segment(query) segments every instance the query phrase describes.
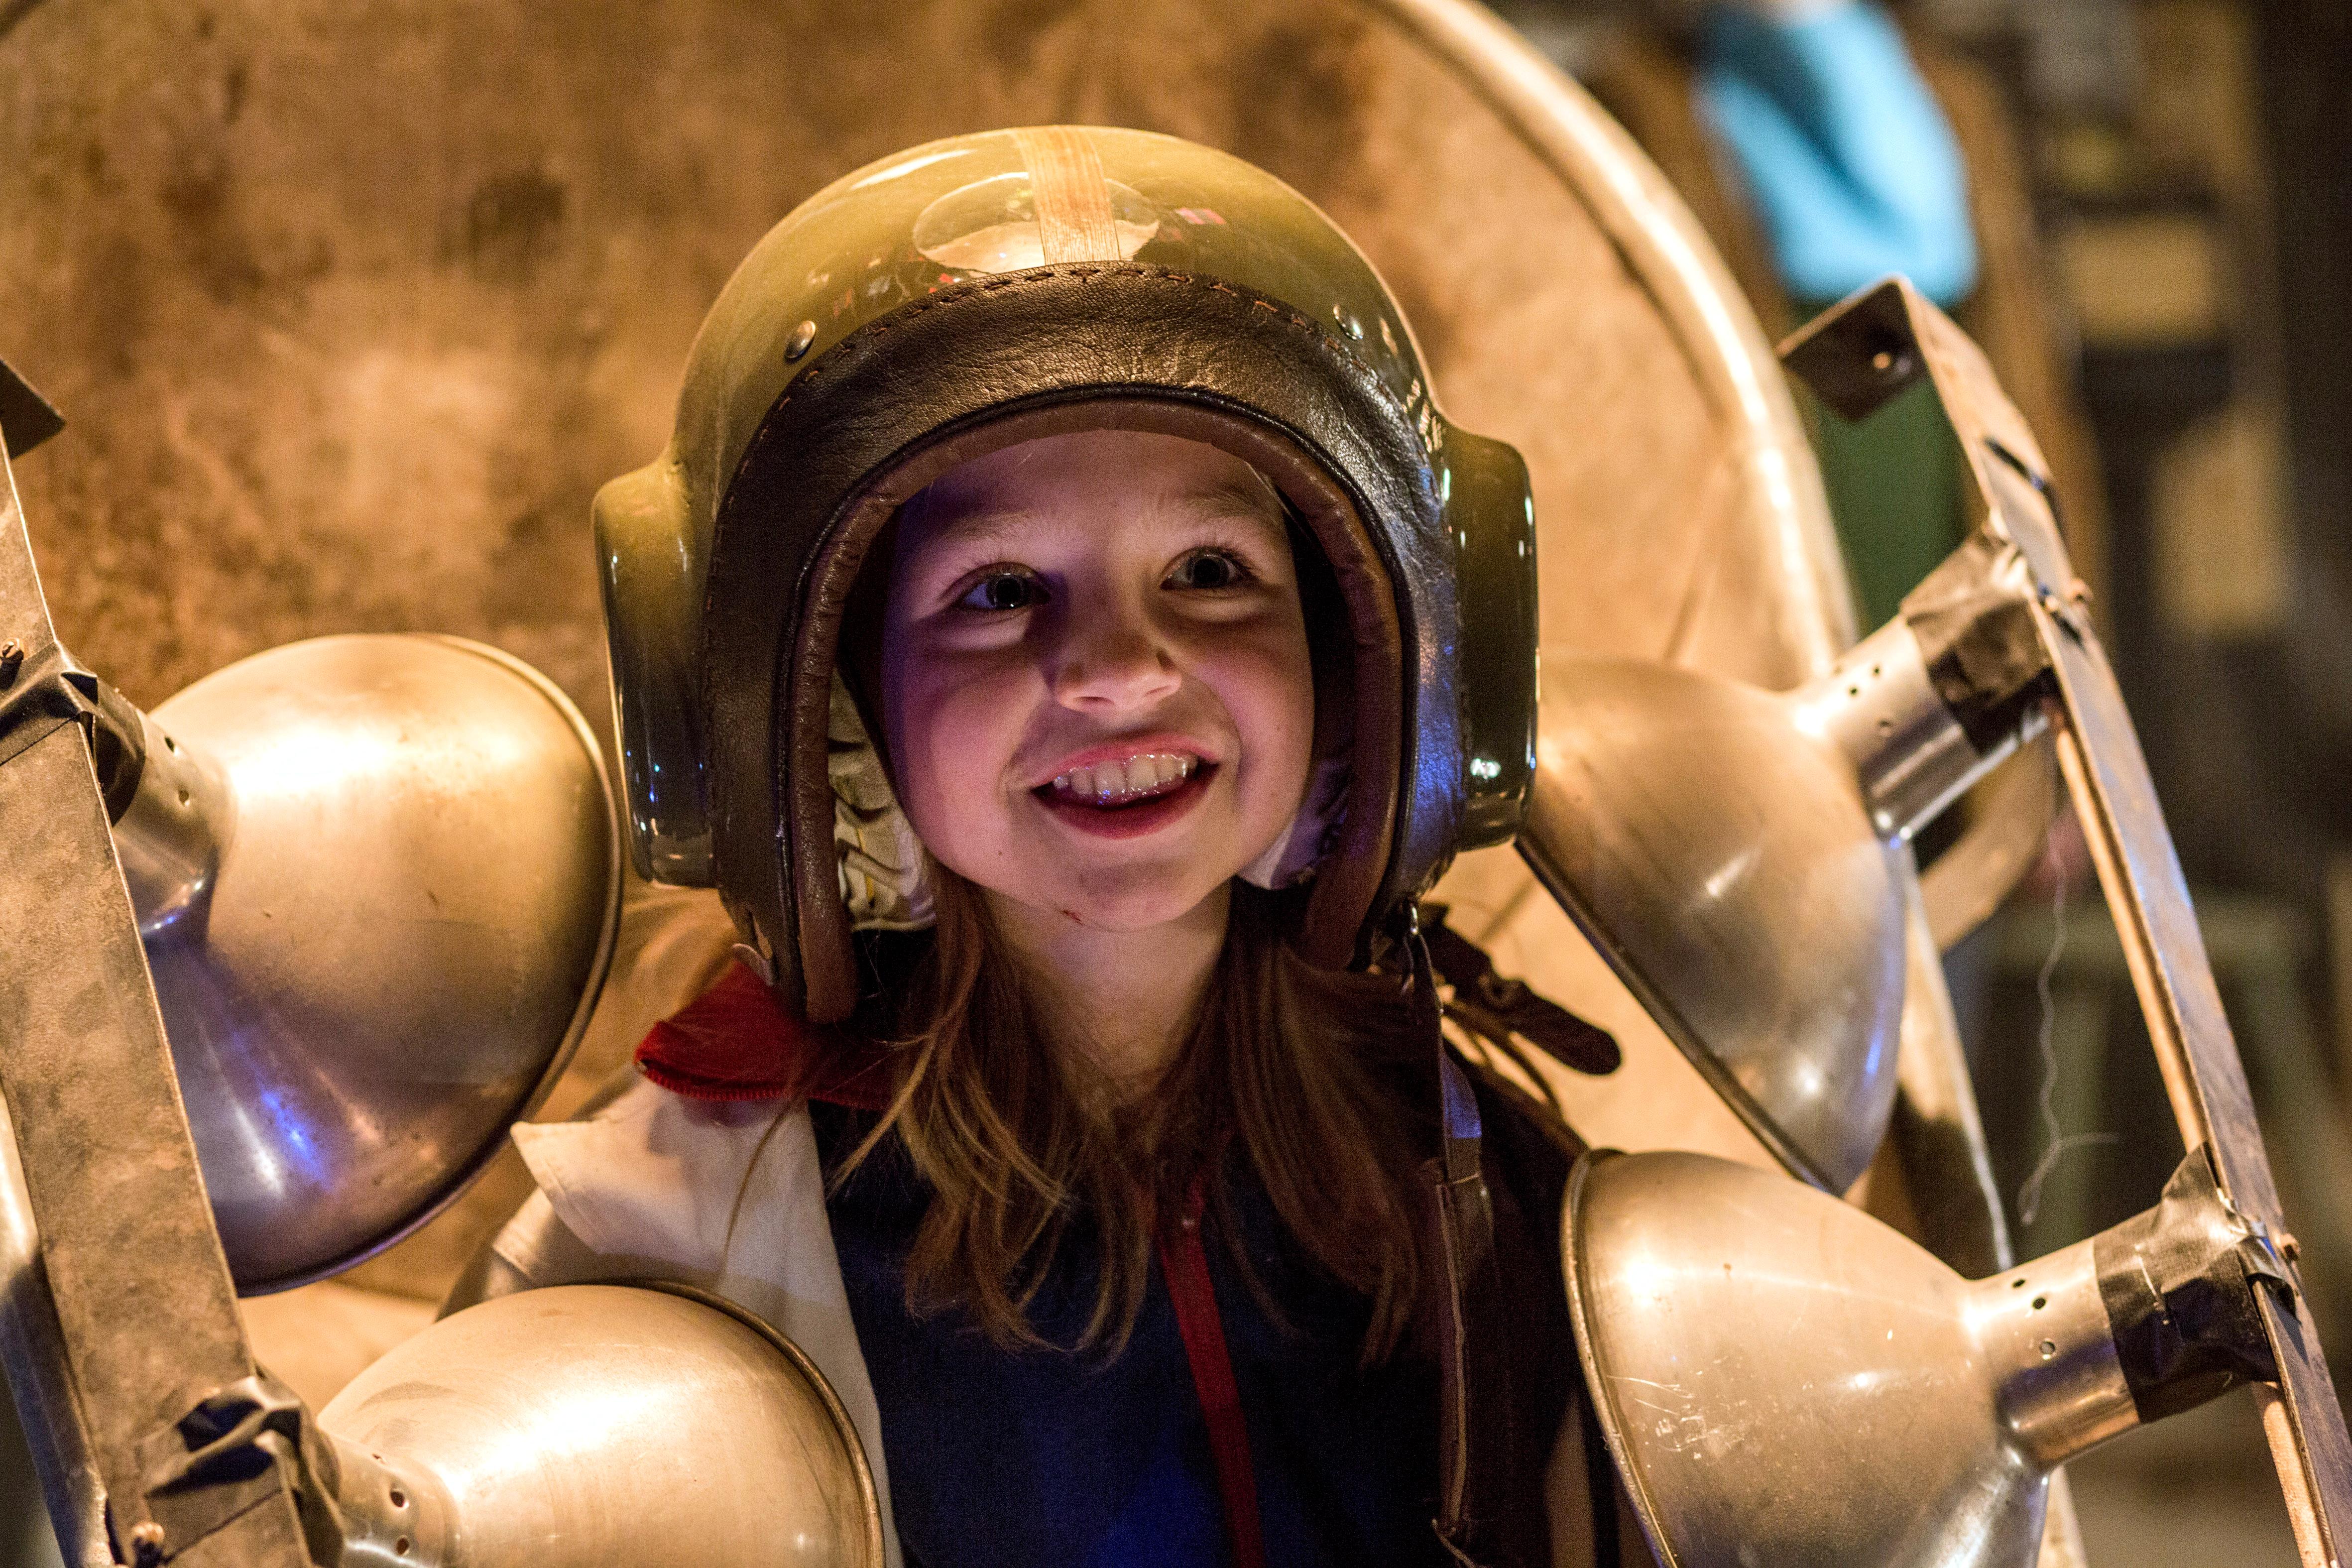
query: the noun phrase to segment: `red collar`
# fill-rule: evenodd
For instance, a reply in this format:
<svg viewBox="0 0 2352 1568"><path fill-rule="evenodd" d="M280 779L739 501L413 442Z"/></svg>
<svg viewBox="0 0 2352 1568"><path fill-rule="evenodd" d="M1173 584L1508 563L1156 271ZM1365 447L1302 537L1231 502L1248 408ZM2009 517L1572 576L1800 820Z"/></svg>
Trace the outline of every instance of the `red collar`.
<svg viewBox="0 0 2352 1568"><path fill-rule="evenodd" d="M882 1046L835 1028L812 1024L785 1013L766 984L746 966L736 962L700 997L672 1017L656 1024L634 1053L642 1074L658 1086L691 1100L722 1101L793 1097L876 1111L888 1109L894 1087L890 1062Z"/></svg>

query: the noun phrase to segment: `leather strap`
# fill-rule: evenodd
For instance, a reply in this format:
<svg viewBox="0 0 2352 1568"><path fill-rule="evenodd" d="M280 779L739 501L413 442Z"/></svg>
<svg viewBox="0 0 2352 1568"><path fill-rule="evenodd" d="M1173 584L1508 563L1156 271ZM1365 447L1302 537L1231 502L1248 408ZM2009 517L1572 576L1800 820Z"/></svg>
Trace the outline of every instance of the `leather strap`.
<svg viewBox="0 0 2352 1568"><path fill-rule="evenodd" d="M1612 1035L1532 990L1525 983L1501 975L1486 952L1445 924L1446 905L1423 904L1424 934L1436 972L1454 992L1444 1011L1458 1024L1517 1055L1514 1036L1527 1039L1566 1066L1590 1076L1612 1073L1622 1064L1622 1051Z"/></svg>
<svg viewBox="0 0 2352 1568"><path fill-rule="evenodd" d="M1496 1555L1508 1500L1493 1495L1512 1473L1511 1450L1516 1439L1507 1364L1501 1356L1504 1325L1495 1321L1503 1299L1496 1264L1493 1205L1480 1164L1481 1121L1472 1086L1445 1047L1434 972L1415 905L1408 903L1400 916L1419 1026L1432 1046L1441 1114L1437 1152L1425 1163L1428 1252L1439 1275L1430 1305L1440 1374L1440 1474L1434 1532L1457 1563L1472 1567L1507 1560Z"/></svg>

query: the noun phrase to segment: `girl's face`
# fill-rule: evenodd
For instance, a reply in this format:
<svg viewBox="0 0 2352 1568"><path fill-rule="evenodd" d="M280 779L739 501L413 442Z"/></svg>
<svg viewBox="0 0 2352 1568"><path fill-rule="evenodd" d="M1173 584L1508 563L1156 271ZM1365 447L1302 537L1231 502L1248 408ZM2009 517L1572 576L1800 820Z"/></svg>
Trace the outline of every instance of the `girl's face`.
<svg viewBox="0 0 2352 1568"><path fill-rule="evenodd" d="M883 642L884 730L901 801L917 833L941 864L992 892L1089 926L1138 931L1185 915L1274 843L1300 804L1308 773L1314 715L1308 651L1290 547L1276 499L1249 466L1209 445L1155 433L1101 431L1052 437L1015 446L955 468L904 510L888 593Z"/></svg>

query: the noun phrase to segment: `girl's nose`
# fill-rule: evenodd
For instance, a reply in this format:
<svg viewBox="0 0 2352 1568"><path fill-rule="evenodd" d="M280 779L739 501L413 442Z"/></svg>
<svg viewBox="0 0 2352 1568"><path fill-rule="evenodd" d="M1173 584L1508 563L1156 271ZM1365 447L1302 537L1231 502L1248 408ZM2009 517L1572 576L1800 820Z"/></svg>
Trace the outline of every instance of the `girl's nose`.
<svg viewBox="0 0 2352 1568"><path fill-rule="evenodd" d="M1051 686L1055 701L1076 710L1111 712L1150 706L1176 691L1181 678L1172 659L1147 620L1132 610L1115 610L1104 605L1075 605L1059 645L1051 654Z"/></svg>

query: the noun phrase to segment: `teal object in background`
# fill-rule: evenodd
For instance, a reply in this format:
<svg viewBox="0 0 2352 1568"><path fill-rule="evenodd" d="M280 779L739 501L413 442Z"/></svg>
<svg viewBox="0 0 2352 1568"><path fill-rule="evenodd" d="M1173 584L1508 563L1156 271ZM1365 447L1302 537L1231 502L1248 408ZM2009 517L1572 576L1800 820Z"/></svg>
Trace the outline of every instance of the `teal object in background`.
<svg viewBox="0 0 2352 1568"><path fill-rule="evenodd" d="M1895 24L1876 5L1848 0L1788 21L1770 19L1744 8L1717 5L1700 26L1697 92L1702 117L1740 170L1786 288L1796 300L1834 300L1890 273L1903 273L1940 306L1951 307L1974 289L1978 266L1962 158L1949 125L1910 58Z"/></svg>

